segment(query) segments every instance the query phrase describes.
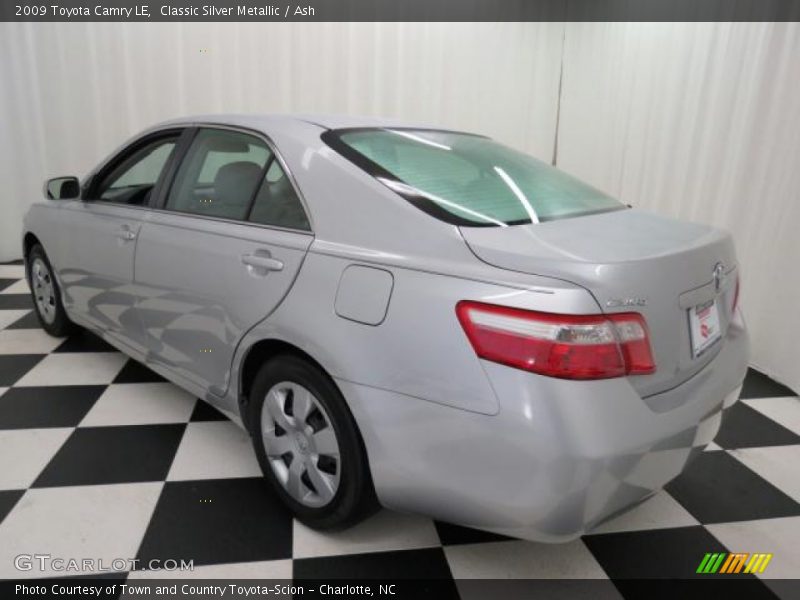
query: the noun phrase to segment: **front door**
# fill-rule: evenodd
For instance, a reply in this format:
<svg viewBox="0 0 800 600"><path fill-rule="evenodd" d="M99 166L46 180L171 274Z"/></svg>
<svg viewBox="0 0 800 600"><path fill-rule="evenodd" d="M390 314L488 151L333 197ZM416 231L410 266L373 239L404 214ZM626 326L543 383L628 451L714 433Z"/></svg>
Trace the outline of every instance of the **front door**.
<svg viewBox="0 0 800 600"><path fill-rule="evenodd" d="M62 284L65 305L76 318L123 342L141 342L141 329L132 309L136 300L133 284L134 255L147 203L162 175L169 159L174 152L179 132L168 132L157 137L135 142L110 161L90 182L83 199L69 202L60 213L64 231L69 231L60 244L59 275Z"/></svg>
<svg viewBox="0 0 800 600"><path fill-rule="evenodd" d="M228 129L200 128L179 166L169 191L164 196L161 209L150 211L139 235L135 261L136 285L142 292L136 311L144 330L150 361L168 368L198 392L221 396L228 387L230 368L236 346L248 329L269 315L289 291L313 238L303 207L291 181L267 142L259 137Z"/></svg>

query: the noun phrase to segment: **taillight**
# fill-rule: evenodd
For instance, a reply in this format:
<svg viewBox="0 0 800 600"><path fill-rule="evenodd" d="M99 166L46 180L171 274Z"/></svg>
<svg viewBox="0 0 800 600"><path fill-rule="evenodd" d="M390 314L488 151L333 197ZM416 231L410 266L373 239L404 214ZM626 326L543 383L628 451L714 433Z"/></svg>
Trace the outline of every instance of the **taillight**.
<svg viewBox="0 0 800 600"><path fill-rule="evenodd" d="M737 274L736 281L734 291L731 314L735 314L738 307L739 296L740 292L740 277L738 273Z"/></svg>
<svg viewBox="0 0 800 600"><path fill-rule="evenodd" d="M645 319L639 313L624 313L609 315L565 315L539 312L469 301L460 301L456 308L457 316L473 348L481 358L548 376L571 379L600 379L655 372Z"/></svg>

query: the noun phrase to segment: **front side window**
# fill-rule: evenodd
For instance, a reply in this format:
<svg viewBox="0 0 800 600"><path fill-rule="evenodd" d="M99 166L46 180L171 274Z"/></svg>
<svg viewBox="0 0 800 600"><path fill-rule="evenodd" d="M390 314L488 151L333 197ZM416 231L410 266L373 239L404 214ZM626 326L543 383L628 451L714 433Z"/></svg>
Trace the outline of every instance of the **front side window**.
<svg viewBox="0 0 800 600"><path fill-rule="evenodd" d="M175 148L177 140L177 135L159 139L146 144L123 159L102 178L97 188L93 199L116 203L142 206L146 205L159 178Z"/></svg>
<svg viewBox="0 0 800 600"><path fill-rule="evenodd" d="M264 168L273 155L264 141L251 135L227 130L203 129L197 133L176 175L167 199L166 209L237 220L245 220L264 173Z"/></svg>
<svg viewBox="0 0 800 600"><path fill-rule="evenodd" d="M347 158L375 176L386 185L426 212L446 222L469 226L502 226L541 222L621 209L624 205L600 191L532 157L480 136L442 131L398 129L359 129L328 132L322 138Z"/></svg>

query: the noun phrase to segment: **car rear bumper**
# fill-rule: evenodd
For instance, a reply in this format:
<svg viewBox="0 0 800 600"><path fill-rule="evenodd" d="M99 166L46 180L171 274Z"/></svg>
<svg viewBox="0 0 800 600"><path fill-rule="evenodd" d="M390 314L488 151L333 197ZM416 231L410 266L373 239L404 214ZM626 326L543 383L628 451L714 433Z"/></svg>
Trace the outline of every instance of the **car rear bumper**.
<svg viewBox="0 0 800 600"><path fill-rule="evenodd" d="M362 431L378 497L387 508L427 514L442 520L532 540L557 542L574 539L600 522L649 496L679 474L691 458L715 438L724 410L736 401L747 369L749 343L743 323L733 323L716 358L699 373L672 390L642 399L625 378L596 381L569 381L544 377L484 361L483 367L498 397L500 412L491 417L384 390L338 381Z"/></svg>

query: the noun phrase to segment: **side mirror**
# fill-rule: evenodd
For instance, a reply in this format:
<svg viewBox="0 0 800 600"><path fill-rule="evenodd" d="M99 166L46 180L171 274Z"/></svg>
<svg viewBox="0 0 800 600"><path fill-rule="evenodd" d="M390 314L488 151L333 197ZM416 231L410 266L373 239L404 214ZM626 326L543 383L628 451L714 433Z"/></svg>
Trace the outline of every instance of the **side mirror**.
<svg viewBox="0 0 800 600"><path fill-rule="evenodd" d="M80 186L78 178L71 176L51 178L45 182L44 189L44 194L47 199L77 199L80 195Z"/></svg>

